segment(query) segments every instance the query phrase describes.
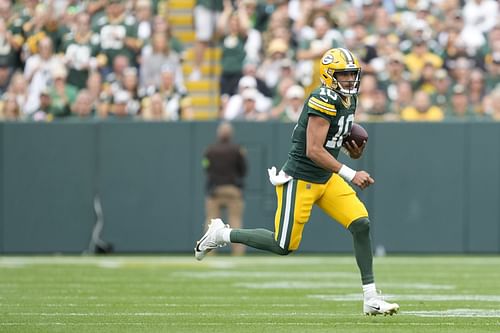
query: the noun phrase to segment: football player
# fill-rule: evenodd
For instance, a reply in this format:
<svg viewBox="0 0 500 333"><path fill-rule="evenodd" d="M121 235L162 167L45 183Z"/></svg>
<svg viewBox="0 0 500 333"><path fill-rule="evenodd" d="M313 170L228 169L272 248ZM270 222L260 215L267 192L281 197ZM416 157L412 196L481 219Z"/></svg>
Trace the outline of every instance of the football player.
<svg viewBox="0 0 500 333"><path fill-rule="evenodd" d="M277 173L274 167L268 170L271 183L276 186L277 202L274 232L264 229L232 229L219 219L213 219L207 233L196 243L195 256L200 261L212 249L231 243L238 243L282 255L286 255L298 249L302 236L303 229L309 218L314 204L318 205L325 213L349 230L353 238L356 261L360 271L364 297L363 312L370 315L385 314L394 314L400 309L398 304L385 302L377 292L375 284L372 264L373 258L368 213L364 205L359 199L350 184L364 189L373 184L375 180L365 171L352 169L336 160L342 147L352 159L360 158L366 145L366 140L360 147L354 142L344 142L349 133L353 123L360 81L361 69L357 57L345 48L335 48L327 51L320 60L320 77L322 83L307 99L292 136L292 143L288 158L282 169Z"/></svg>

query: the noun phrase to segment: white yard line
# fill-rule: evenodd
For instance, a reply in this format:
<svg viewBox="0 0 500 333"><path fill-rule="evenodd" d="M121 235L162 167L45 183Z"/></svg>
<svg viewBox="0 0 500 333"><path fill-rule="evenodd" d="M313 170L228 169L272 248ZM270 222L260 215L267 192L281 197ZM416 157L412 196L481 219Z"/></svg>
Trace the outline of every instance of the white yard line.
<svg viewBox="0 0 500 333"><path fill-rule="evenodd" d="M489 302L500 302L500 295L478 295L442 294L387 294L383 297L388 300L401 301L466 301ZM360 301L363 297L359 294L335 295L320 295L312 294L307 297L330 301Z"/></svg>

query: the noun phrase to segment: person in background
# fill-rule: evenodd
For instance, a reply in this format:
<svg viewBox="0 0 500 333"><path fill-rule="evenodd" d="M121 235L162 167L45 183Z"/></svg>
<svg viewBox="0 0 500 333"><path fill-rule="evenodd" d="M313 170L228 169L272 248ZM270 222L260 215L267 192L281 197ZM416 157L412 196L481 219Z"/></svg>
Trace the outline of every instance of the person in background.
<svg viewBox="0 0 500 333"><path fill-rule="evenodd" d="M249 23L246 11L242 10L234 10L229 0L224 0L224 10L217 23L217 32L220 37L221 48L222 50L221 63L220 92L222 103L231 96L237 93L238 83L243 75L243 66L246 56L245 45L247 41L249 27Z"/></svg>
<svg viewBox="0 0 500 333"><path fill-rule="evenodd" d="M97 50L97 45L92 40L92 32L90 28L90 17L86 12L82 12L76 15L76 29L64 35L60 50L64 55L64 62L68 69L68 75L67 82L72 85L80 89L84 88L89 75L90 70L97 68L97 59L95 58Z"/></svg>
<svg viewBox="0 0 500 333"><path fill-rule="evenodd" d="M21 114L19 106L16 100L16 96L12 95L13 94L6 93L0 101L0 121L17 121L21 119Z"/></svg>
<svg viewBox="0 0 500 333"><path fill-rule="evenodd" d="M94 114L94 112L91 93L87 89L83 89L79 91L79 92L74 103L71 106L71 117L79 120L92 119Z"/></svg>
<svg viewBox="0 0 500 333"><path fill-rule="evenodd" d="M196 37L196 40L194 46L194 53L195 59L193 69L189 77L189 81L197 81L202 78L201 67L204 62L204 58L205 52L216 31L216 25L219 17L223 9L223 0L197 0L193 13Z"/></svg>
<svg viewBox="0 0 500 333"><path fill-rule="evenodd" d="M52 74L53 80L53 84L49 87L49 91L51 102L50 113L55 117L62 117L69 116L72 111L70 109L76 98L78 91L75 87L71 85L66 82L67 75L67 71L65 67L59 67L54 70Z"/></svg>
<svg viewBox="0 0 500 333"><path fill-rule="evenodd" d="M212 219L221 216L221 210L226 208L228 219L233 227L241 228L243 223L244 201L243 197L244 179L247 173L247 162L244 149L239 145L233 142L233 126L228 122L222 122L217 129L217 138L216 142L209 146L204 153L202 164L206 172L207 179L206 184L206 198L205 202L206 212L206 219L207 225ZM242 255L245 251L245 247L241 244L233 244L232 251L232 255Z"/></svg>
<svg viewBox="0 0 500 333"><path fill-rule="evenodd" d="M123 55L129 60L129 64L135 66L137 63L137 57L143 45L142 40L138 38L138 25L136 20L133 15L126 14L125 1L121 0L110 0L105 8L106 14L97 19L92 29L98 38L98 61L102 68L103 74L107 74L111 70L111 66L118 55Z"/></svg>
<svg viewBox="0 0 500 333"><path fill-rule="evenodd" d="M437 106L431 104L431 100L429 94L422 90L418 90L415 94L413 98L413 104L404 108L401 112L401 120L406 121L442 121L444 118L444 111Z"/></svg>
<svg viewBox="0 0 500 333"><path fill-rule="evenodd" d="M275 107L271 110L271 117L280 121L285 122L291 122L296 123L300 116L303 107L305 94L303 87L299 85L293 85L286 90L285 97L279 105Z"/></svg>

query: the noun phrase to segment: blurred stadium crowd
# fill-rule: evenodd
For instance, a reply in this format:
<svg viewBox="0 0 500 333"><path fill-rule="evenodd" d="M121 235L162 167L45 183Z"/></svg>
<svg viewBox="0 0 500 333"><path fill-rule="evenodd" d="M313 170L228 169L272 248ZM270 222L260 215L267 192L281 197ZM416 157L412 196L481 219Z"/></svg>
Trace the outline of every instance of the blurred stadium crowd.
<svg viewBox="0 0 500 333"><path fill-rule="evenodd" d="M63 119L103 119L108 118L172 121L198 119L185 82L203 79L202 65L206 66L208 46L221 48L220 100L215 118L261 121L271 120L296 122L306 96L319 82L318 71L320 55L332 47L347 47L361 59L363 72L357 114L357 121L439 121L450 119L500 121L500 19L498 1L492 0L197 0L193 12L196 34L195 43L187 45L175 37L175 26L168 22L168 0L72 0L18 1L0 0L0 121L49 121ZM182 66L187 49L193 49L195 56L192 72L184 77ZM217 76L208 78L219 81Z"/></svg>

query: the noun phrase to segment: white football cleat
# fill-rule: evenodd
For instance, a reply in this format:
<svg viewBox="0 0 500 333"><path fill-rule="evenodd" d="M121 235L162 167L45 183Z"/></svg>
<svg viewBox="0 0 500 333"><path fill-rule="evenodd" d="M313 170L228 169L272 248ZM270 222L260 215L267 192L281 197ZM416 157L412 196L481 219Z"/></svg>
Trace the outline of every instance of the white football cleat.
<svg viewBox="0 0 500 333"><path fill-rule="evenodd" d="M217 218L216 219L212 219L207 231L203 236L197 243L194 249L195 258L200 261L205 257L207 253L216 248L228 245L220 239L220 236L218 236L218 232L222 229L228 227L221 219Z"/></svg>
<svg viewBox="0 0 500 333"><path fill-rule="evenodd" d="M387 315L391 315L396 314L399 310L399 305L396 303L389 303L383 300L381 296L376 296L369 299L364 299L363 310L366 315L371 315L375 316L379 314Z"/></svg>

